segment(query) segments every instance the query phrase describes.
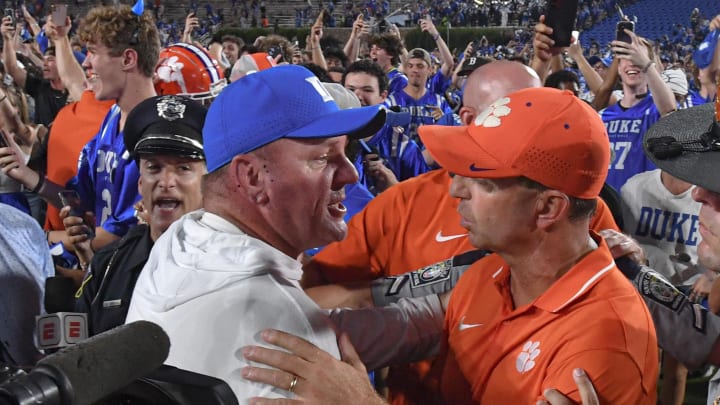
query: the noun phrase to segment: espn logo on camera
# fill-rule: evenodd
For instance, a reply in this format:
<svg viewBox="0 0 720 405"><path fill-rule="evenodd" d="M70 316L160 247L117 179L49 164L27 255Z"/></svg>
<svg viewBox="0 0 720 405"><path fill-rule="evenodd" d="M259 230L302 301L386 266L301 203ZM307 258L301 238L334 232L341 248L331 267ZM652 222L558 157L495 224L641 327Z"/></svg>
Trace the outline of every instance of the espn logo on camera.
<svg viewBox="0 0 720 405"><path fill-rule="evenodd" d="M36 329L38 344L41 349L47 349L63 347L78 343L88 338L87 319L86 313L78 313L60 312L36 317Z"/></svg>

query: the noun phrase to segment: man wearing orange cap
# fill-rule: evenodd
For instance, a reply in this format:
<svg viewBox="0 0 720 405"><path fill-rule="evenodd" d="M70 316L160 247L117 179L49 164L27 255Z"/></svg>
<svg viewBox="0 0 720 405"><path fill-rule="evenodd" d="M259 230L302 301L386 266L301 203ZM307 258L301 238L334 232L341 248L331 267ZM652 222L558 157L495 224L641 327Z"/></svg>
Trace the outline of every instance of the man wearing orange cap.
<svg viewBox="0 0 720 405"><path fill-rule="evenodd" d="M304 280L306 287L335 283L345 283L400 275L415 269L427 269L417 283L406 283L416 291L420 285L436 285L448 276L446 272L438 270L447 258L473 250L456 210L459 202L448 194L450 180L447 170L441 169L426 173L392 187L378 196L362 211L348 223L348 236L342 241L330 244L305 267ZM537 76L532 70L519 63L507 61L495 61L477 69L468 79L464 96L464 107L460 112L463 122L468 126L494 99L521 88L541 86ZM429 363L416 366L396 366L391 369L388 381L393 405L421 403L430 395L425 388L433 386L427 379ZM604 202L600 202L591 229L599 230L616 227ZM397 286L394 278L379 298L397 298ZM347 306L346 302L329 301L326 294L319 302L329 308Z"/></svg>
<svg viewBox="0 0 720 405"><path fill-rule="evenodd" d="M582 399L574 378L587 382L575 368L582 364L606 404L654 404L657 373L657 341L651 317L641 298L616 267L607 243L597 234L587 229L607 172L609 157L608 139L597 113L571 93L548 88L532 88L514 92L494 102L465 127L424 126L419 132L431 154L453 175L450 194L459 199L458 210L472 246L497 252L474 263L457 283L447 308L440 360L434 370L440 377L441 398L426 398L425 402L454 404L537 403L546 399L556 405L557 396L543 398L551 387L578 403ZM272 371L248 367L241 374L250 380L274 384L299 375L303 382L299 395L309 402L361 396L351 376L363 371L356 353L345 349L341 363L305 341L279 331L264 333L263 340L293 353L281 352L258 347L246 348L245 358L281 369ZM322 389L325 385L334 387L332 393ZM342 389L335 383L342 377Z"/></svg>
<svg viewBox="0 0 720 405"><path fill-rule="evenodd" d="M462 277L455 288L445 318L446 343L441 353L441 389L444 403L534 403L542 398L545 390L554 387L578 402L580 397L572 377L574 367L581 363L607 403L655 404L657 371L657 342L651 318L640 297L616 267L606 242L587 228L609 167L608 137L596 111L570 93L544 88L520 90L496 101L467 127L422 126L420 137L437 162L454 175L449 194L460 199L458 210L473 246L497 252L474 264Z"/></svg>

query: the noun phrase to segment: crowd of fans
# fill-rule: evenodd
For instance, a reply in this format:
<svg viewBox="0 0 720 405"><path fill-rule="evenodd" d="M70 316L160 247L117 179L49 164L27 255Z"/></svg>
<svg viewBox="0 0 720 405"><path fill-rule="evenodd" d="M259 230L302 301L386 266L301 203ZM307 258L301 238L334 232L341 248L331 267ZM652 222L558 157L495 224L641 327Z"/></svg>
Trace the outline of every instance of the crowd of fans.
<svg viewBox="0 0 720 405"><path fill-rule="evenodd" d="M77 284L78 309L89 314L91 335L124 323L138 278L156 240L182 216L202 207L201 177L206 171L202 134L206 107L225 97L241 98L234 90L250 82L245 77L286 65L302 65L300 84L347 109L381 105L385 121L346 148L359 178L326 204L334 217L359 215L347 241L325 246L303 246L308 272L332 280L325 272L343 260L357 259L369 271L358 279L399 275L401 271L369 273L383 248L345 254L368 240L364 227L382 209L401 209L383 200L400 188L426 180L446 191L449 177L424 143L421 128L428 125L497 127L509 110L502 100L475 112L479 84L471 72L498 63L534 84L569 90L582 101L579 111L599 111L610 139L610 168L603 189L599 221L638 240L650 262L666 279L705 306L717 276L698 261L697 217L701 206L690 197L693 187L656 168L643 152L642 137L666 114L716 100L718 68L712 36L720 30L720 18L695 10L685 23L676 23L663 37L642 39L630 32L631 41L602 44L591 38L587 50L574 43L563 49L554 48L546 24L539 23L542 7L540 0L494 1L411 1L400 12L436 44L432 49L406 49L398 27L384 22L393 12L388 1L315 1L295 10L296 26L312 25L304 42L274 34L257 38L252 44L232 35L212 38L220 27L237 20L239 27L268 26L273 24L264 1L232 1L229 11L190 1L185 22L167 21L161 1L143 7L111 6L94 8L88 15L71 16L57 22L40 0L29 7L22 5L2 19L2 83L0 87L0 122L6 146L0 148L0 204L11 205L36 220L46 233L32 232L35 244L52 246L55 272ZM462 49L450 49L437 28L443 26L519 26L510 42L495 45L482 36ZM583 0L579 4L578 26L586 29L613 14L616 0ZM458 241L433 260L401 269L403 274L471 248L458 227L456 235L433 234L436 242ZM221 186L231 184L222 168L233 156L222 162L207 160L207 170L216 173L205 187L220 190L211 200L237 201ZM14 347L0 350L0 361L33 361L39 354L30 340L13 358ZM182 195L157 192L153 185L164 182L159 173L172 165ZM239 135L224 121L215 129L230 132L234 142L244 143L273 125ZM323 28L340 24L353 28L346 43L328 36ZM57 196L65 188L78 193L83 210L72 210ZM150 121L163 119L189 127L172 136L152 131L171 131ZM224 224L201 224L202 231L185 215L185 226L212 237ZM663 386L665 399L685 390L683 378ZM337 156L325 154L307 165L326 165ZM664 374L683 375L680 358ZM146 304L153 301L153 290L141 283ZM258 205L273 197L258 192L252 197ZM264 94L247 95L248 111L254 98L265 100ZM673 195L673 206L662 205L666 195ZM224 154L224 146L215 141L214 152ZM288 116L281 111L272 122L281 122ZM289 384L291 393L299 382L297 376ZM178 238L193 237L192 232L181 231ZM136 308L132 316L141 318L144 310ZM53 272L43 267L42 278ZM22 249L20 242L7 249ZM255 204L250 200L239 212Z"/></svg>
<svg viewBox="0 0 720 405"><path fill-rule="evenodd" d="M442 25L483 27L490 26L528 26L537 21L545 6L545 1L534 0L486 1L480 2L469 0L420 1L416 0L403 2L400 9L390 10L390 2L377 0L364 2L348 1L342 1L342 7L344 26L350 27L359 12L363 14L365 18L373 18L381 20L391 14L399 14L405 16L405 26L418 24L419 20L428 14ZM577 26L586 29L615 13L615 4L620 3L623 7L634 1L600 0L580 0L578 6ZM305 8L303 12L304 19L296 20L297 23L307 22L308 14L312 12L310 8ZM332 13L337 9L332 1L327 4L325 9Z"/></svg>

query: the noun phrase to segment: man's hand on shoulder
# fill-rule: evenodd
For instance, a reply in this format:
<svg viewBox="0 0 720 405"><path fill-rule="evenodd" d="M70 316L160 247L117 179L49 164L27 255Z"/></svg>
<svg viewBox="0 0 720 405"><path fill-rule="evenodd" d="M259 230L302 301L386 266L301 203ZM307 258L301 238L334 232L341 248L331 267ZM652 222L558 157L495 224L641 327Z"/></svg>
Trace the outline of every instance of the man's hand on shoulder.
<svg viewBox="0 0 720 405"><path fill-rule="evenodd" d="M271 385L277 388L283 389L294 395L295 403L320 404L331 404L346 403L350 397L354 402L371 405L386 404L376 393L367 376L367 372L357 353L346 335L341 335L338 343L342 360L338 360L328 353L302 338L276 330L267 330L262 332L262 338L267 342L288 351L270 349L256 346L242 348L245 359L277 368L244 367L241 371L243 377L248 380ZM248 403L255 405L290 403L287 399L252 398Z"/></svg>

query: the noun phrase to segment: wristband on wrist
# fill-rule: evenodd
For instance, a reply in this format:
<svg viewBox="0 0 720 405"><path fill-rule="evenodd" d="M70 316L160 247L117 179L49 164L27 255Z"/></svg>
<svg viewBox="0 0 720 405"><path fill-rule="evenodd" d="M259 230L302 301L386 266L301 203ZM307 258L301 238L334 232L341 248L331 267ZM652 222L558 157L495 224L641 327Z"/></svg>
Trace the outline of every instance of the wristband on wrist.
<svg viewBox="0 0 720 405"><path fill-rule="evenodd" d="M440 34L438 33L434 35L432 35L432 39L435 41L436 41L440 38Z"/></svg>
<svg viewBox="0 0 720 405"><path fill-rule="evenodd" d="M38 174L39 178L37 183L33 189L30 191L33 193L38 193L43 186L46 180L46 176L43 172L39 172Z"/></svg>
<svg viewBox="0 0 720 405"><path fill-rule="evenodd" d="M655 62L651 60L640 70L644 73L648 73L647 72L651 66L655 64Z"/></svg>

